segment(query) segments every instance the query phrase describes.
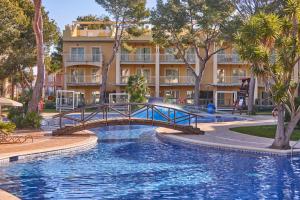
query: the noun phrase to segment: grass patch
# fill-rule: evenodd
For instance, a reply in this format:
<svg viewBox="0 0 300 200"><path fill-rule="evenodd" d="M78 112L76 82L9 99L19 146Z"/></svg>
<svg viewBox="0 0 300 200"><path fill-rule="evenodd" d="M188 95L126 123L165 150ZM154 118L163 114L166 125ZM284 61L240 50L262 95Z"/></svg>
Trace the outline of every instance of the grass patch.
<svg viewBox="0 0 300 200"><path fill-rule="evenodd" d="M56 111L56 109L44 109L42 113L56 113L60 111Z"/></svg>
<svg viewBox="0 0 300 200"><path fill-rule="evenodd" d="M265 125L263 126L250 126L240 127L230 128L230 130L241 133L249 135L258 136L260 137L273 138L275 137L276 127L276 125ZM299 140L300 138L300 129L298 128L296 128L293 133L291 137L291 140Z"/></svg>
<svg viewBox="0 0 300 200"><path fill-rule="evenodd" d="M256 115L272 115L272 111L258 111L257 110Z"/></svg>

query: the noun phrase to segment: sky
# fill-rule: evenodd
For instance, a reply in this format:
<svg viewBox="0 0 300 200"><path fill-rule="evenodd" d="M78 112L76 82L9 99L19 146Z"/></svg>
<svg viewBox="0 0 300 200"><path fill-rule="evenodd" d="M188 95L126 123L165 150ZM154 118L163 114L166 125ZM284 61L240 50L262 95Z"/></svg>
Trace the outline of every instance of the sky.
<svg viewBox="0 0 300 200"><path fill-rule="evenodd" d="M43 5L49 13L50 18L55 20L57 23L61 31L64 29L65 25L70 24L71 24L73 20L74 22L78 16L82 16L90 14L101 16L101 15L105 15L105 11L94 1L96 0L43 0ZM154 7L156 3L156 0L147 0L147 7L150 8Z"/></svg>

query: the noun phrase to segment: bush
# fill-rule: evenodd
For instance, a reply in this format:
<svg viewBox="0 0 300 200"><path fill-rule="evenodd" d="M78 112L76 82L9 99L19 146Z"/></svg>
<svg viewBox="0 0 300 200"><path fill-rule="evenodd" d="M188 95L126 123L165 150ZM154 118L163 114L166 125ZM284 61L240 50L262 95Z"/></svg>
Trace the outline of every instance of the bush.
<svg viewBox="0 0 300 200"><path fill-rule="evenodd" d="M26 115L22 109L15 108L11 108L13 109L10 109L8 115L8 119L14 123L15 123L16 127L19 128L40 128L41 124L42 118L38 113L34 112L27 112Z"/></svg>
<svg viewBox="0 0 300 200"><path fill-rule="evenodd" d="M15 130L16 126L14 123L10 122L4 122L0 121L0 131L1 131L6 134L10 134L11 133Z"/></svg>
<svg viewBox="0 0 300 200"><path fill-rule="evenodd" d="M56 109L56 105L55 102L51 101L46 101L44 107L44 109Z"/></svg>

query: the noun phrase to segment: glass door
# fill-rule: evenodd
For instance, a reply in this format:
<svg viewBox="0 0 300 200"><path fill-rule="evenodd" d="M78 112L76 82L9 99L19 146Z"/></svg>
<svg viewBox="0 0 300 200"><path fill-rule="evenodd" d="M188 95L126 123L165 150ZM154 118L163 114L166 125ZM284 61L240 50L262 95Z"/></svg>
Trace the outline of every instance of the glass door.
<svg viewBox="0 0 300 200"><path fill-rule="evenodd" d="M138 48L136 52L136 57L137 61L150 61L151 59L151 49L147 47L148 48Z"/></svg>
<svg viewBox="0 0 300 200"><path fill-rule="evenodd" d="M218 83L224 83L225 81L225 70L223 69L218 69L217 71L217 75Z"/></svg>
<svg viewBox="0 0 300 200"><path fill-rule="evenodd" d="M233 68L232 75L232 83L237 83L241 82L241 79L246 77L246 71L245 69L241 69L235 68L234 70Z"/></svg>
<svg viewBox="0 0 300 200"><path fill-rule="evenodd" d="M144 77L147 83L150 83L150 79L151 75L150 69L140 68L137 69L137 74Z"/></svg>
<svg viewBox="0 0 300 200"><path fill-rule="evenodd" d="M128 83L128 79L130 75L130 70L127 68L123 68L121 72L121 83L126 84Z"/></svg>
<svg viewBox="0 0 300 200"><path fill-rule="evenodd" d="M71 82L74 83L83 83L84 81L84 69L71 69Z"/></svg>
<svg viewBox="0 0 300 200"><path fill-rule="evenodd" d="M74 62L80 62L84 61L84 49L83 47L80 47L76 48L71 48L71 61Z"/></svg>
<svg viewBox="0 0 300 200"><path fill-rule="evenodd" d="M92 50L92 61L95 62L100 62L100 48L93 47Z"/></svg>
<svg viewBox="0 0 300 200"><path fill-rule="evenodd" d="M178 69L166 69L165 74L166 72L166 82L169 83L178 83L179 81L179 74Z"/></svg>

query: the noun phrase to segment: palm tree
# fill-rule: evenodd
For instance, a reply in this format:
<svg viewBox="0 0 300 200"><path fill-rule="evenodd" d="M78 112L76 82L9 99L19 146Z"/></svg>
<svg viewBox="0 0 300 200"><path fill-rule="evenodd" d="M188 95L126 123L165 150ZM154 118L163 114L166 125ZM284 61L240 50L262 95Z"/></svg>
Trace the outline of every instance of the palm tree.
<svg viewBox="0 0 300 200"><path fill-rule="evenodd" d="M294 102L296 91L298 84L292 80L293 72L295 64L300 61L300 34L299 30L300 2L296 0L288 0L285 3L281 14L269 14L261 13L253 16L245 23L236 36L238 51L242 58L252 64L254 72L265 80L271 83L269 90L275 103L278 114L278 120L275 138L271 148L286 149L290 148L290 138L297 123L300 119L300 106L296 106ZM284 112L287 111L292 118L285 124L284 119Z"/></svg>

